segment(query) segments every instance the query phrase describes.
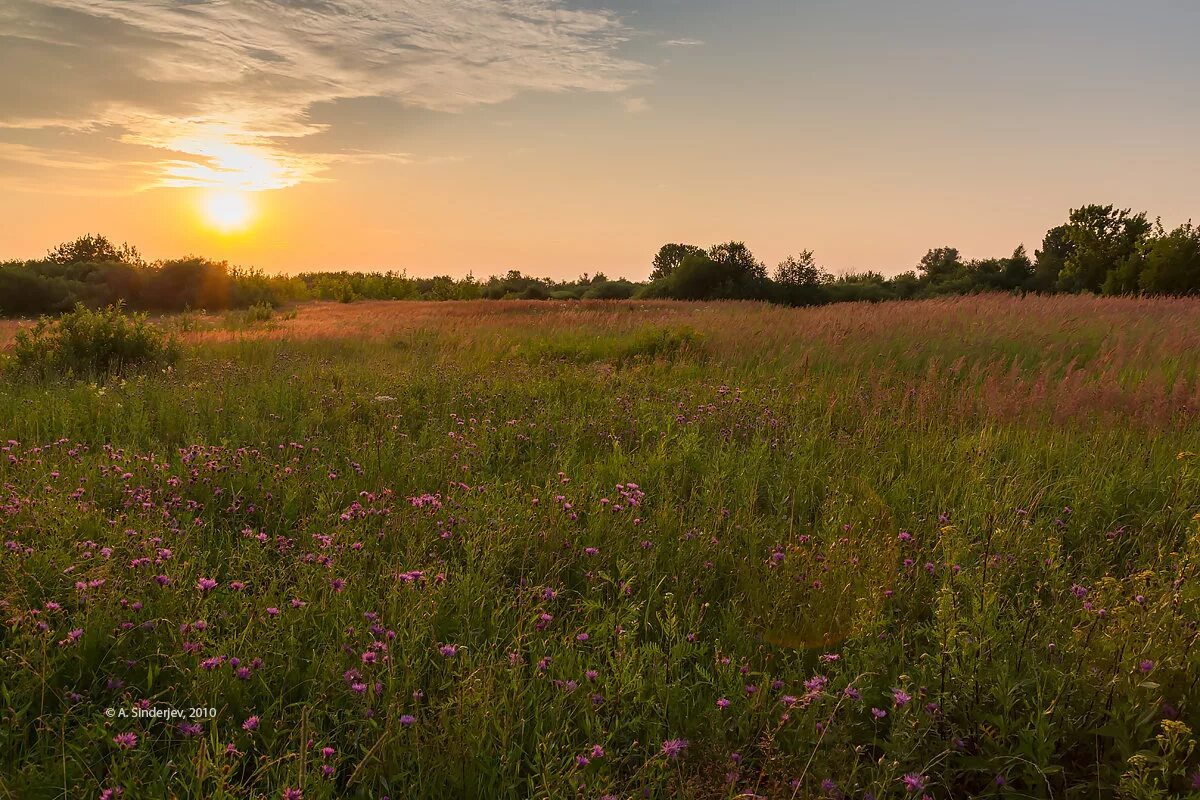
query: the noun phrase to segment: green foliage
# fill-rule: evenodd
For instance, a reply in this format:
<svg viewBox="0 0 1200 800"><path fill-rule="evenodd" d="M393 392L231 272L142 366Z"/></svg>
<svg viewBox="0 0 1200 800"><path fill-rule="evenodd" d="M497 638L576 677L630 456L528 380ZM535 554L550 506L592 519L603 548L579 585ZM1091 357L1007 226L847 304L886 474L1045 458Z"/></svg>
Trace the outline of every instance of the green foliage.
<svg viewBox="0 0 1200 800"><path fill-rule="evenodd" d="M1065 259L1058 277L1059 288L1068 291L1100 292L1112 274L1121 271L1128 260L1136 257L1139 248L1150 232L1152 227L1144 212L1133 214L1129 209L1118 210L1113 206L1088 205L1072 211L1064 234L1070 243L1070 252ZM1111 293L1121 293L1122 286L1117 286Z"/></svg>
<svg viewBox="0 0 1200 800"><path fill-rule="evenodd" d="M929 250L918 265L918 273L928 282L934 284L943 283L964 277L966 272L966 265L962 262L958 249L951 247L944 247Z"/></svg>
<svg viewBox="0 0 1200 800"><path fill-rule="evenodd" d="M13 365L18 371L44 378L71 376L93 378L104 378L140 368L169 365L177 360L179 353L177 344L141 314L127 315L120 305L94 311L80 305L71 312L56 319L42 318L33 328L18 331L13 348Z"/></svg>
<svg viewBox="0 0 1200 800"><path fill-rule="evenodd" d="M414 278L403 272L315 271L288 278L194 256L146 264L135 247L90 234L52 249L44 260L0 262L0 315L28 316L67 311L79 303L95 308L120 302L136 310L231 309L265 303L274 306L309 299L350 303L362 300L493 300L754 299L799 306L849 301L881 301L991 292L1087 292L1114 295L1135 293L1185 295L1200 292L1198 231L1190 222L1168 233L1148 222L1146 214L1092 204L1071 210L1067 223L1048 230L1033 260L1021 245L1008 257L965 260L956 247L931 248L913 270L887 278L875 270L855 271L835 278L817 265L814 253L806 250L779 263L771 276L743 241L729 241L704 249L691 244L667 243L655 254L648 283L584 274L572 282L530 276L517 269L479 281L474 276Z"/></svg>
<svg viewBox="0 0 1200 800"><path fill-rule="evenodd" d="M583 293L581 299L612 300L630 299L638 285L626 280L605 281L593 282Z"/></svg>
<svg viewBox="0 0 1200 800"><path fill-rule="evenodd" d="M1146 294L1163 295L1191 295L1200 294L1200 228L1189 222L1164 235L1157 237L1146 246L1141 256L1142 263L1137 288Z"/></svg>
<svg viewBox="0 0 1200 800"><path fill-rule="evenodd" d="M1122 797L1131 800L1165 800L1178 796L1187 789L1200 789L1200 772L1190 776L1189 767L1196 749L1196 740L1192 738L1193 731L1186 723L1176 720L1164 719L1161 724L1161 733L1156 737L1155 746L1132 755L1128 760L1129 769L1121 778L1119 787Z"/></svg>
<svg viewBox="0 0 1200 800"><path fill-rule="evenodd" d="M1058 290L1060 275L1067 260L1073 254L1075 247L1069 234L1069 225L1060 225L1049 230L1043 239L1041 248L1035 252L1034 272L1028 285L1031 290L1041 292L1052 292Z"/></svg>
<svg viewBox="0 0 1200 800"><path fill-rule="evenodd" d="M669 243L662 246L653 259L650 277L651 282L669 277L676 268L689 256L699 255L704 253L703 249L694 245L678 243Z"/></svg>
<svg viewBox="0 0 1200 800"><path fill-rule="evenodd" d="M116 247L102 237L87 236L53 249L46 260L0 263L0 315L27 316L68 311L77 304L98 308L120 303L133 310L180 311L187 309L221 310L267 302L275 305L306 296L302 285L287 277L269 277L259 271L240 269L221 262L193 256L147 264L132 246Z"/></svg>
<svg viewBox="0 0 1200 800"><path fill-rule="evenodd" d="M137 248L127 243L116 245L103 235L86 234L75 239L52 248L47 253L46 260L58 264L96 263L113 262L139 266L146 266Z"/></svg>
<svg viewBox="0 0 1200 800"><path fill-rule="evenodd" d="M832 281L832 276L817 265L814 253L810 250L804 250L797 256L790 255L777 265L773 278L774 283L777 288L777 297L780 302L798 306L820 304L828 299L823 287Z"/></svg>
<svg viewBox="0 0 1200 800"><path fill-rule="evenodd" d="M736 241L731 241L712 246L707 253L709 258L731 276L734 281L747 283L756 282L766 282L766 266L754 256L744 242Z"/></svg>
<svg viewBox="0 0 1200 800"><path fill-rule="evenodd" d="M375 308L341 334L203 337L177 369L104 384L0 381L0 482L5 544L0 562L0 795L29 799L81 797L278 798L293 787L307 800L374 798L833 798L1188 798L1196 771L1200 660L1200 475L1195 304L1114 299L989 297L820 312L743 304L538 307L434 309L400 337L374 332ZM195 719L134 718L140 709L206 710ZM829 286L879 286L876 275L831 280ZM305 309L343 321L353 309ZM662 753L673 739L689 741L676 759ZM920 777L924 791L906 792L903 775Z"/></svg>
<svg viewBox="0 0 1200 800"><path fill-rule="evenodd" d="M243 310L234 310L227 313L224 322L224 327L231 330L240 330L271 326L279 315L270 303L259 302ZM285 313L284 318L294 318L295 310Z"/></svg>
<svg viewBox="0 0 1200 800"><path fill-rule="evenodd" d="M752 267L743 257L745 253L734 251L731 258L728 254L722 255L722 260L716 260L708 254L694 254L686 256L664 281L666 294L671 298L689 300L738 299L765 298L770 286L764 277L759 276L762 267L756 261Z"/></svg>

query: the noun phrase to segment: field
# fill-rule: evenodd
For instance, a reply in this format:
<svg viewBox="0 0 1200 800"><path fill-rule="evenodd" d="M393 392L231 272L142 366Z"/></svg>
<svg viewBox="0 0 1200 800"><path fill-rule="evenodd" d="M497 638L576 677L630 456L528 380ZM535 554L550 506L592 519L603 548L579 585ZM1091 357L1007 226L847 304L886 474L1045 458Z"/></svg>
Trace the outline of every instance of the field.
<svg viewBox="0 0 1200 800"><path fill-rule="evenodd" d="M748 303L312 303L270 320L188 314L160 320L184 345L179 364L106 382L3 380L0 400L0 798L613 798L1182 797L1200 787L1200 647L1200 300L975 296L944 300L789 309ZM0 344L10 343L18 323L0 326Z"/></svg>

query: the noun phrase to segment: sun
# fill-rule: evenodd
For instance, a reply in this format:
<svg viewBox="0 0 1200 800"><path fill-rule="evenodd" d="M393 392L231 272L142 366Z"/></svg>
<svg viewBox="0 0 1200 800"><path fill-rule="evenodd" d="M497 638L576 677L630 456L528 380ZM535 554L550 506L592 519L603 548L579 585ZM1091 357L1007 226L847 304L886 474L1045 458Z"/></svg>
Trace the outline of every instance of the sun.
<svg viewBox="0 0 1200 800"><path fill-rule="evenodd" d="M205 218L209 225L223 233L232 233L245 229L252 220L255 210L248 192L233 190L211 190L202 197L202 210Z"/></svg>

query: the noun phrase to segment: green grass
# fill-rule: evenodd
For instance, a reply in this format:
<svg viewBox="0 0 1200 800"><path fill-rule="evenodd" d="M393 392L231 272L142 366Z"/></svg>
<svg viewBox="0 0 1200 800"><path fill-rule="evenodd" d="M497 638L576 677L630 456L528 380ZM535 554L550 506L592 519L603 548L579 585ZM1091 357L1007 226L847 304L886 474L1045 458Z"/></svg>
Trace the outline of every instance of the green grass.
<svg viewBox="0 0 1200 800"><path fill-rule="evenodd" d="M1015 326L964 335L947 308L930 304L929 337L848 333L837 346L753 321L817 318L736 305L600 317L514 313L371 336L289 337L289 318L269 335L191 341L179 363L105 383L8 381L1 387L0 524L0 798L93 797L110 787L138 797L275 798L301 788L304 798L815 797L905 797L904 775L919 775L930 797L1163 797L1187 793L1200 763L1186 743L1200 718L1196 619L1200 616L1200 424L1178 408L1153 418L1104 410L1196 371L1196 353L1146 351L1106 385L1104 350L1121 331L1082 327L1025 334ZM161 709L216 709L195 731L129 715L140 701ZM987 388L987 368L1001 389L1049 381L1016 406ZM1086 352L1086 382L1070 383L1063 364ZM676 759L661 750L671 738L689 742ZM1159 323L1134 310L1149 341ZM138 745L122 750L113 736L132 732Z"/></svg>

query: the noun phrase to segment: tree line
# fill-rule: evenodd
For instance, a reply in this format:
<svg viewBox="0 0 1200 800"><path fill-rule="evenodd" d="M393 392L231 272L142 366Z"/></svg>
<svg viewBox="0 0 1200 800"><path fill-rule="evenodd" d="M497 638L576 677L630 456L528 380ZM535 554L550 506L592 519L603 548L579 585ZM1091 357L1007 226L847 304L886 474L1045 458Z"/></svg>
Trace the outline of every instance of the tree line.
<svg viewBox="0 0 1200 800"><path fill-rule="evenodd" d="M415 278L400 272L312 272L291 276L275 276L195 256L147 263L135 247L90 234L53 248L40 260L0 262L0 315L29 315L60 312L76 306L101 307L120 302L132 309L152 311L219 310L314 299L350 302L361 299L424 300L510 299L548 300L657 298L694 300L747 299L797 305L921 298L992 291L1009 292L1181 295L1200 295L1200 228L1189 222L1168 231L1146 213L1091 204L1071 211L1066 222L1049 230L1032 258L1021 245L1008 257L965 260L954 247L931 248L913 269L888 278L875 270L835 275L820 267L809 249L786 258L770 272L743 242L732 241L706 248L684 243L667 243L654 255L649 281L637 282L586 274L570 282L528 276L516 269L481 281L472 276Z"/></svg>

